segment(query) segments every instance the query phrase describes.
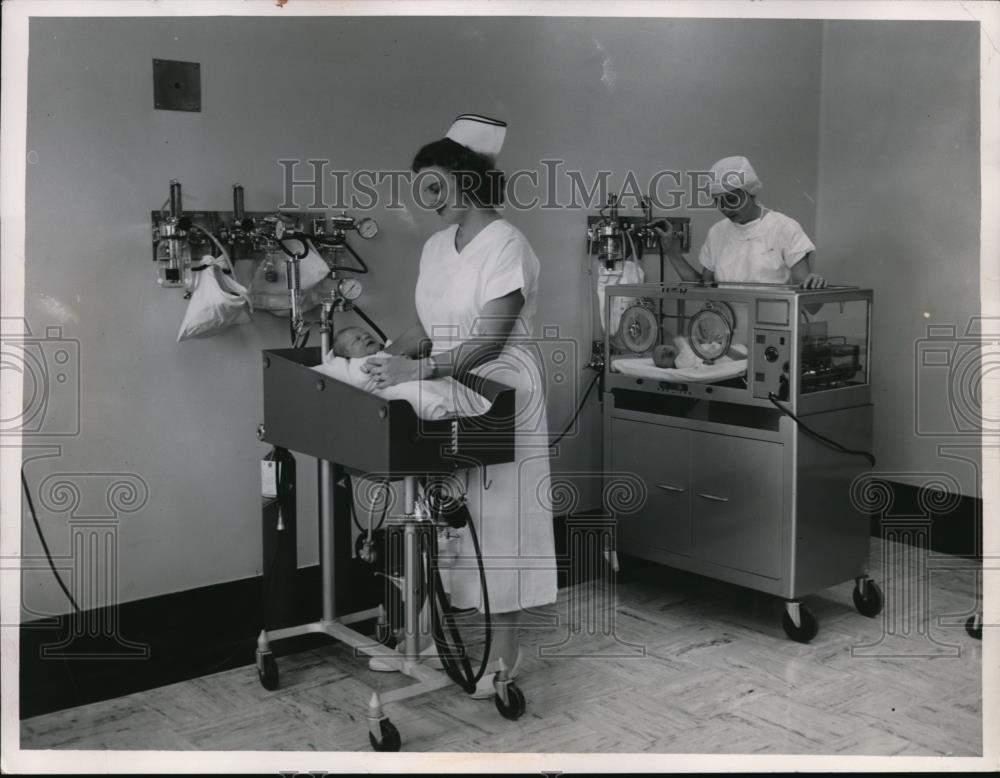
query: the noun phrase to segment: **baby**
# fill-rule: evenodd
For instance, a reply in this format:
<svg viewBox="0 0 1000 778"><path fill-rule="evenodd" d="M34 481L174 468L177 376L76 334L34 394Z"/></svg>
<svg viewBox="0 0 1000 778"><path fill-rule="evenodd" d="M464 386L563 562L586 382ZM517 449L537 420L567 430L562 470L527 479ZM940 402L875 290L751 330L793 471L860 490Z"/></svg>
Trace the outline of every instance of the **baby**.
<svg viewBox="0 0 1000 778"><path fill-rule="evenodd" d="M381 344L364 329L356 326L342 328L333 339L331 351L323 356L322 363L312 368L336 380L376 394L387 400L405 400L410 403L419 417L424 419L435 420L459 416L476 416L487 412L491 406L488 400L450 378L425 382L409 381L379 389L372 376L364 370L368 357L384 353Z"/></svg>
<svg viewBox="0 0 1000 778"><path fill-rule="evenodd" d="M372 356L379 352L381 346L377 340L361 327L352 326L341 329L334 338L332 349L334 356L349 358Z"/></svg>

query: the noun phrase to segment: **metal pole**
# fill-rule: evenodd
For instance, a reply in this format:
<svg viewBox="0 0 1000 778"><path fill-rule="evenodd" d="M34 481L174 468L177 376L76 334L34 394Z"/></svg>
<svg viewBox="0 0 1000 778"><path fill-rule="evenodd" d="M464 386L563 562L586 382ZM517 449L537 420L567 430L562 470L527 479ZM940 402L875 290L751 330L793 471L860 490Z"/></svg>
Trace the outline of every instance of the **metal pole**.
<svg viewBox="0 0 1000 778"><path fill-rule="evenodd" d="M182 207L181 184L177 179L171 179L170 184L169 211L172 218L179 218L182 214Z"/></svg>
<svg viewBox="0 0 1000 778"><path fill-rule="evenodd" d="M321 358L325 358L330 351L332 343L333 327L333 304L329 299L322 302L321 315Z"/></svg>
<svg viewBox="0 0 1000 778"><path fill-rule="evenodd" d="M318 466L319 542L319 551L321 571L322 601L322 621L334 621L335 615L334 548L334 522L333 499L334 483L332 463L324 459L318 459Z"/></svg>
<svg viewBox="0 0 1000 778"><path fill-rule="evenodd" d="M419 618L418 601L419 578L421 574L417 545L417 531L415 513L416 476L406 476L404 482L404 567L406 583L406 596L404 630L405 634L404 643L406 662L413 662L418 659L419 649L418 640Z"/></svg>

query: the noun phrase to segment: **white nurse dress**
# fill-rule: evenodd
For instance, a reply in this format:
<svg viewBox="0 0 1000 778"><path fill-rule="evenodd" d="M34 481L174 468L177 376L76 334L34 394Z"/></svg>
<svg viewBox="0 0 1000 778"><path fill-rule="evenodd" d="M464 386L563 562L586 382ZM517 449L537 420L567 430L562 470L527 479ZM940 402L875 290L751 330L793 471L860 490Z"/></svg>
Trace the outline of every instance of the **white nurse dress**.
<svg viewBox="0 0 1000 778"><path fill-rule="evenodd" d="M489 223L459 253L455 248L456 225L432 235L423 247L415 296L418 318L432 342L432 354L450 350L477 334L479 318L486 303L520 289L525 300L518 323L499 358L476 369L477 373L516 388L515 462L470 470L467 499L483 553L491 613L502 613L548 604L556 601L557 581L550 490L550 469L544 383L531 340L537 303L539 262L522 232L501 218ZM467 538L451 572L451 601L457 608L482 607L479 575L472 542Z"/></svg>

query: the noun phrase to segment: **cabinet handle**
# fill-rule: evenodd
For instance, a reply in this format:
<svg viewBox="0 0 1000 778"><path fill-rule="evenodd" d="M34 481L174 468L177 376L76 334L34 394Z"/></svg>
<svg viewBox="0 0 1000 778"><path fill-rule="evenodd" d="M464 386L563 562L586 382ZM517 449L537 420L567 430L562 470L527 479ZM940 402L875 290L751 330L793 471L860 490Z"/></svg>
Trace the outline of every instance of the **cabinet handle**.
<svg viewBox="0 0 1000 778"><path fill-rule="evenodd" d="M672 492L682 493L686 490L683 488L667 484L656 484L657 488Z"/></svg>
<svg viewBox="0 0 1000 778"><path fill-rule="evenodd" d="M699 497L710 500L718 502L729 502L728 498L723 497L704 493L697 493Z"/></svg>

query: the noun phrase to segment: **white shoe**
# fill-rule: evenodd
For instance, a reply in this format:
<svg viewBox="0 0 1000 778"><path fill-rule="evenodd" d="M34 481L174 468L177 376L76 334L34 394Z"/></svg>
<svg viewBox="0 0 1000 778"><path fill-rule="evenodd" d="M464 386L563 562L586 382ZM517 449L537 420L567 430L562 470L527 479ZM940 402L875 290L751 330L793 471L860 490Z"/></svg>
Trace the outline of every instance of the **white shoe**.
<svg viewBox="0 0 1000 778"><path fill-rule="evenodd" d="M375 672L397 672L401 669L405 644L400 642L395 649L400 656L398 660L390 659L374 656L369 658L368 669ZM432 642L429 646L419 653L419 661L429 667L435 669L442 669L443 665L437 651L436 645Z"/></svg>
<svg viewBox="0 0 1000 778"><path fill-rule="evenodd" d="M476 689L469 696L473 699L487 699L492 698L495 694L495 688L493 682L495 674L499 669L498 664L492 668L488 668L481 679L477 682ZM512 681L518 677L519 673L519 668L522 657L522 652L519 646L514 665L508 672L508 679Z"/></svg>

